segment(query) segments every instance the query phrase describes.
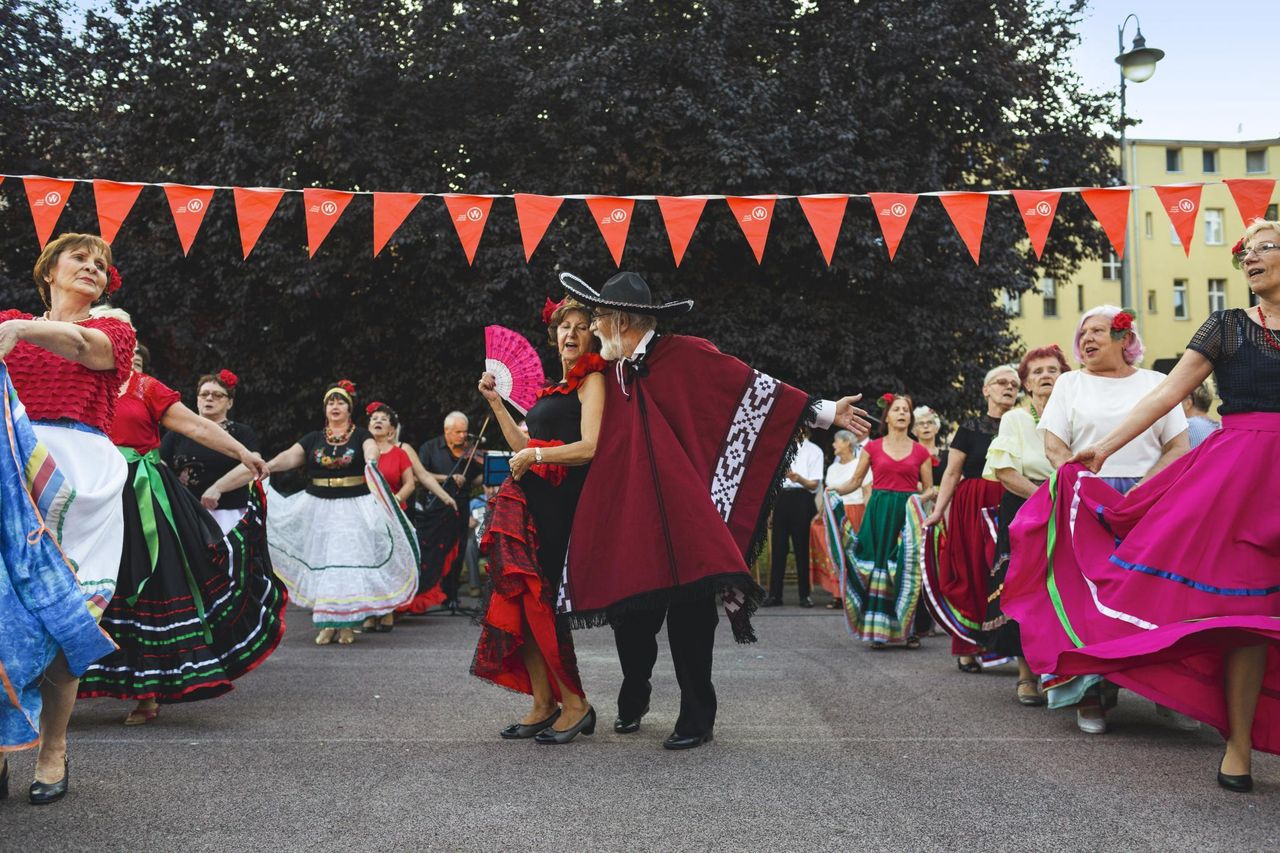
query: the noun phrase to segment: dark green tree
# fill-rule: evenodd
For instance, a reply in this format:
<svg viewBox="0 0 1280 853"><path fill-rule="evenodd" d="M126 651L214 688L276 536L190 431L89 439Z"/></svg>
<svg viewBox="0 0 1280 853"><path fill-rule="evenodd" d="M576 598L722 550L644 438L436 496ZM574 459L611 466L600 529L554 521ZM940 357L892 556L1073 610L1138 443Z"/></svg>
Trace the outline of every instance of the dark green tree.
<svg viewBox="0 0 1280 853"><path fill-rule="evenodd" d="M3 171L226 185L493 193L746 194L1050 187L1109 183L1113 141L1094 130L1111 120L1107 99L1086 92L1066 59L1084 3L995 0L971 3L811 2L786 5L767 0L464 2L161 0L88 15L77 36L58 28L66 12L6 1L4 48L20 62L0 68L6 119L0 156ZM426 198L378 259L371 258L370 200L357 196L314 259L308 259L301 196L287 195L250 258L242 262L230 192L217 194L189 256L182 255L162 191L147 189L115 242L126 288L120 295L156 356L156 373L185 391L198 374L226 365L244 377L239 416L259 427L274 450L317 421L323 385L343 375L402 410L415 441L437 431L443 411L482 411L473 385L482 365L482 326L501 322L542 341L536 318L561 269L601 283L615 267L582 201L566 201L531 263L525 262L511 200L497 199L474 265L468 267L442 202ZM822 393L905 389L952 417L976 406L982 373L1014 353L998 293L1031 288L1041 275L1067 276L1102 244L1100 232L1079 200L1065 196L1044 259L1036 263L1011 199L993 196L980 265L975 266L935 198L921 199L895 262L889 263L869 202L853 198L829 269L795 201L779 201L763 263L758 265L724 202L710 201L680 269L676 269L655 203L638 203L623 266L641 271L661 296L692 296L696 312L672 329L700 334L778 377ZM28 276L36 248L21 186L10 180L0 191L0 265L5 303L34 307ZM96 229L91 191L83 184L74 194L59 228Z"/></svg>

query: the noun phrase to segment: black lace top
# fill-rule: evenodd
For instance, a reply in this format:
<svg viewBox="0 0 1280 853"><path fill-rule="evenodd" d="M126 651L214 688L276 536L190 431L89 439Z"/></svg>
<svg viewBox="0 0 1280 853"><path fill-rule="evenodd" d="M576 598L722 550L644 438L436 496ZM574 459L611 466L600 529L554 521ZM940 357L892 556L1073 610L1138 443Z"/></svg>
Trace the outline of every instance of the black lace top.
<svg viewBox="0 0 1280 853"><path fill-rule="evenodd" d="M1253 412L1280 412L1280 351L1271 347L1265 339L1267 332L1241 308L1213 312L1188 344L1188 349L1197 351L1213 362L1218 395L1222 401L1218 411L1223 415ZM1275 343L1280 344L1280 333L1273 329Z"/></svg>
<svg viewBox="0 0 1280 853"><path fill-rule="evenodd" d="M984 470L987 451L999 429L1000 419L985 415L967 418L962 421L949 447L965 454L962 470L962 479L981 478Z"/></svg>

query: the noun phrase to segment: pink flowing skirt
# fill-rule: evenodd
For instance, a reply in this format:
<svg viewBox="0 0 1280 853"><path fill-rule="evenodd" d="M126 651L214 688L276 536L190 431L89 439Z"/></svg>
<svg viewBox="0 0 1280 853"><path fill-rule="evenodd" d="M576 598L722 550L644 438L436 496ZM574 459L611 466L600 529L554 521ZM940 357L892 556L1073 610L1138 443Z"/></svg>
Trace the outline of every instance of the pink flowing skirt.
<svg viewBox="0 0 1280 853"><path fill-rule="evenodd" d="M1280 414L1251 413L1224 417L1222 427L1197 448L1124 497L1079 465L1065 466L1026 503L1011 527L1012 555L1003 596L1005 612L1020 623L1026 659L1034 671L1068 675L1105 674L1111 681L1228 733L1223 685L1224 652L1240 646L1268 645L1264 682L1251 735L1254 748L1280 754L1280 515L1275 509L1280 483L1272 469L1280 454Z"/></svg>

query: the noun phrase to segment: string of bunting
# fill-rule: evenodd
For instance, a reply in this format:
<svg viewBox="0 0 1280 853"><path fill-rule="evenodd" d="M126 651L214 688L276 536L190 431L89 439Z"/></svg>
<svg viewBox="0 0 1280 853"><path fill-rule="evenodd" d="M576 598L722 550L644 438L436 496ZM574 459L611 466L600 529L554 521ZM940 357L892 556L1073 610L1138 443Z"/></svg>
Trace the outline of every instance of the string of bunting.
<svg viewBox="0 0 1280 853"><path fill-rule="evenodd" d="M796 199L829 266L850 198L868 198L879 223L890 261L894 258L920 196L938 198L977 265L990 196L1010 196L1016 204L1037 257L1042 256L1062 193L1078 193L1101 225L1118 257L1123 257L1129 205L1135 190L1154 189L1188 257L1204 186L1224 184L1229 188L1244 224L1265 216L1277 179L1252 178L1152 186L1076 187L1040 190L935 191L931 192L729 196L724 195L650 196L425 193L233 187L0 175L0 185L8 177L22 180L41 247L47 243L76 183L91 183L103 240L112 242L144 187L159 186L166 195L184 256L190 249L216 192L231 190L244 256L246 260L286 193L302 193L310 257L314 256L355 195L373 196L373 257L377 256L424 197L442 197L469 264L472 264L495 198L513 198L526 259L530 259L566 199L584 201L618 267L621 261L636 201L656 201L668 235L675 263L679 266L709 200L726 202L759 263L762 259L777 200Z"/></svg>

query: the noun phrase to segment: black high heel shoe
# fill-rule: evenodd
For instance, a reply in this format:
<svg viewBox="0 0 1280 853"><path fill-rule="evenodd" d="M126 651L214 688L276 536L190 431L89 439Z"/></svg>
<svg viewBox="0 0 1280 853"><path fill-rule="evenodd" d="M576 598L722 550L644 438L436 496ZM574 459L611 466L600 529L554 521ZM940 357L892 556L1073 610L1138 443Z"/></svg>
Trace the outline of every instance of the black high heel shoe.
<svg viewBox="0 0 1280 853"><path fill-rule="evenodd" d="M34 805L50 804L59 800L67 793L69 785L69 758L64 755L64 774L61 780L51 783L33 782L29 789L29 802Z"/></svg>
<svg viewBox="0 0 1280 853"><path fill-rule="evenodd" d="M1251 774L1233 775L1229 775L1222 772L1220 763L1219 769L1217 773L1217 783L1223 788L1227 790L1239 793L1247 793L1252 791L1253 787L1253 782Z"/></svg>
<svg viewBox="0 0 1280 853"><path fill-rule="evenodd" d="M576 725L565 731L557 731L553 728L546 728L534 737L536 743L547 745L561 745L569 743L579 734L590 735L594 733L596 722L596 714L593 707L589 706L588 711Z"/></svg>
<svg viewBox="0 0 1280 853"><path fill-rule="evenodd" d="M500 732L500 736L505 739L526 739L534 737L549 727L557 720L561 713L560 709L556 709L552 714L543 720L532 724L515 723L507 727Z"/></svg>

